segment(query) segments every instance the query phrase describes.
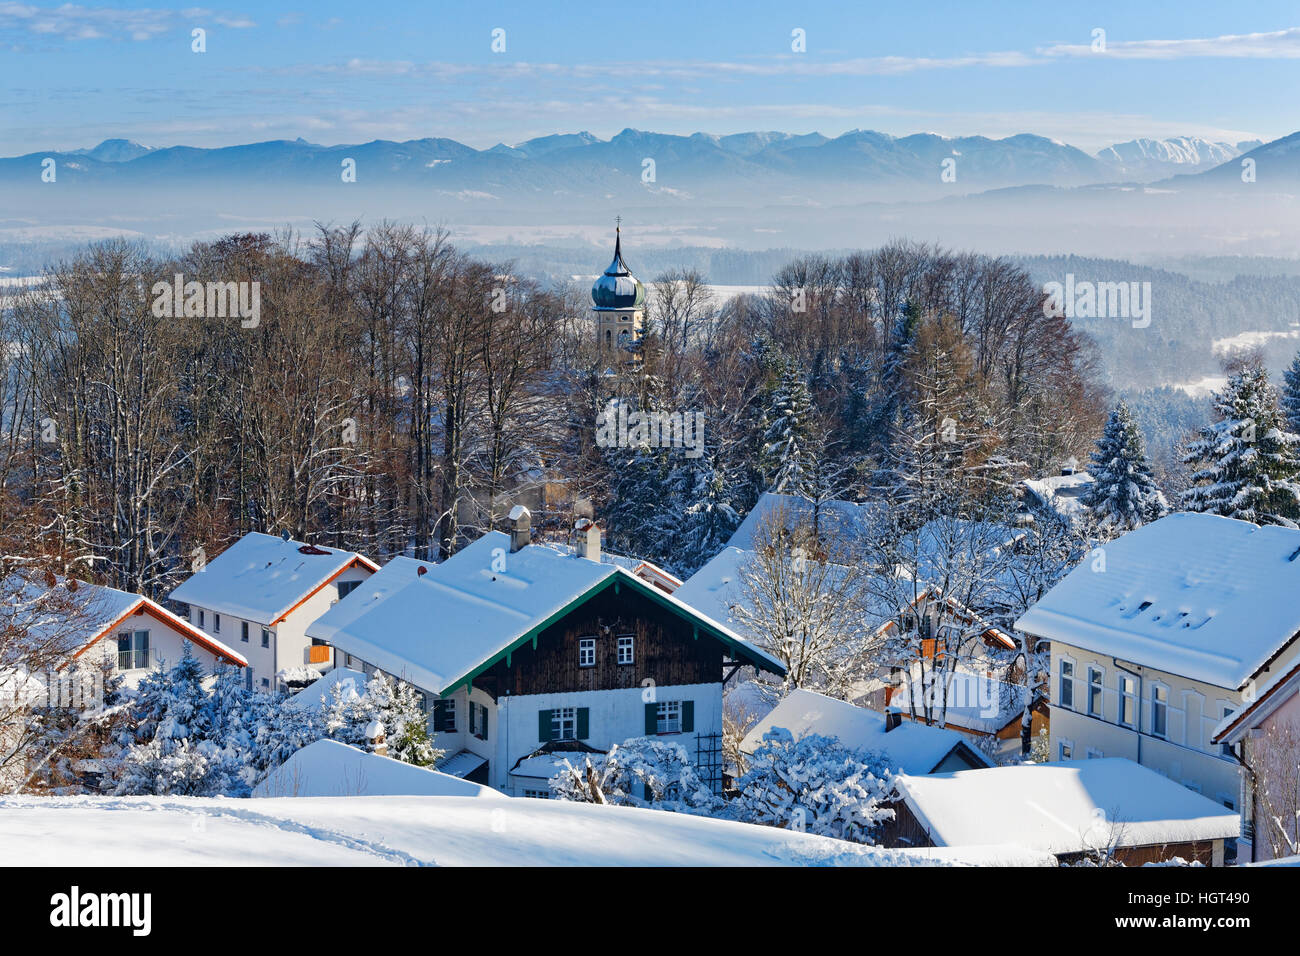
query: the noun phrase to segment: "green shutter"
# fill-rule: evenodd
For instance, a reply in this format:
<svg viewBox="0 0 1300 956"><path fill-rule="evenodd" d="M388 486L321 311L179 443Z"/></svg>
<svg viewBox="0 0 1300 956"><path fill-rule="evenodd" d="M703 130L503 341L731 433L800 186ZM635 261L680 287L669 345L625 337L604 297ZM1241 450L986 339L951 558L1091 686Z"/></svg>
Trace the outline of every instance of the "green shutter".
<svg viewBox="0 0 1300 956"><path fill-rule="evenodd" d="M440 699L433 702L433 728L435 733L445 732L446 723L446 710L445 701Z"/></svg>
<svg viewBox="0 0 1300 956"><path fill-rule="evenodd" d="M546 743L552 739L552 710L539 710L539 740Z"/></svg>
<svg viewBox="0 0 1300 956"><path fill-rule="evenodd" d="M681 728L682 732L693 732L694 728L694 702L691 700L681 701Z"/></svg>
<svg viewBox="0 0 1300 956"><path fill-rule="evenodd" d="M645 732L646 736L653 736L657 734L658 722L658 707L657 703L649 703L645 705Z"/></svg>
<svg viewBox="0 0 1300 956"><path fill-rule="evenodd" d="M480 713L481 721L481 725L480 729L482 738L486 740L489 735L489 712L485 705L481 709Z"/></svg>
<svg viewBox="0 0 1300 956"><path fill-rule="evenodd" d="M576 738L582 740L589 738L589 708L581 707L576 709Z"/></svg>

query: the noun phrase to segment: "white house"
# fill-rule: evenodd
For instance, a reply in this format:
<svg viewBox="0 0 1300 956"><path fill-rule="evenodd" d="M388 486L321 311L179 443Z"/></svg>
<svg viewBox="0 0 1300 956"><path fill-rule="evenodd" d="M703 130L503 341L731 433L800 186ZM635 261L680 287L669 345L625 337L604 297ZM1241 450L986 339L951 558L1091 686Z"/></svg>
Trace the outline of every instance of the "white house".
<svg viewBox="0 0 1300 956"><path fill-rule="evenodd" d="M838 738L844 745L854 749L882 753L892 771L910 774L926 774L987 767L993 765L957 732L910 721L902 721L896 712L885 714L803 689L794 689L747 733L739 748L743 754L751 754L761 745L764 734L774 728L785 728L797 739L812 734Z"/></svg>
<svg viewBox="0 0 1300 956"><path fill-rule="evenodd" d="M22 622L22 628L37 641L41 636L33 631L46 628L49 639L64 643L81 664L97 664L101 658L111 664L111 673L121 677L127 686L134 687L151 670L177 663L187 644L209 675L220 661L240 668L247 665L245 656L146 597L109 587L77 581L51 612L48 619L37 624ZM20 602L14 592L5 592L8 599L0 610L0 630L4 629L6 615ZM19 587L37 594L40 585L23 583ZM57 586L66 589L71 582L60 579Z"/></svg>
<svg viewBox="0 0 1300 956"><path fill-rule="evenodd" d="M328 650L314 646L306 632L307 626L379 569L363 555L348 551L318 547L283 537L250 532L203 566L170 595L171 600L189 605L189 623L238 649L248 662L248 686L269 691L278 685L277 673L313 664L330 665Z"/></svg>
<svg viewBox="0 0 1300 956"><path fill-rule="evenodd" d="M1029 764L924 776L905 776L897 782L899 798L894 804L895 818L884 826L880 844L893 847L1011 845L1052 854L1064 862L1104 855L1130 866L1176 858L1217 866L1225 863L1225 842L1237 835L1239 815L1128 760L1113 758L1080 762Z"/></svg>
<svg viewBox="0 0 1300 956"><path fill-rule="evenodd" d="M723 682L743 664L782 674L781 664L730 630L620 566L603 562L590 548L581 553L531 542L527 510L512 511L512 533L490 532L439 565L405 560L390 565L307 628L308 637L332 644L343 664L372 675L376 669L412 684L427 696L436 745L449 753L439 768L516 795L544 796L557 754L577 750L605 750L632 737L663 734L680 740L708 778L720 785Z"/></svg>
<svg viewBox="0 0 1300 956"><path fill-rule="evenodd" d="M1238 763L1231 749L1213 741L1216 725L1242 707L1244 693L1294 666L1300 651L1294 639L1300 627L1300 531L1202 514L1178 513L1132 531L1092 553L1018 620L1016 628L1051 643L1050 741L1055 759L1126 757L1231 808L1239 808Z"/></svg>

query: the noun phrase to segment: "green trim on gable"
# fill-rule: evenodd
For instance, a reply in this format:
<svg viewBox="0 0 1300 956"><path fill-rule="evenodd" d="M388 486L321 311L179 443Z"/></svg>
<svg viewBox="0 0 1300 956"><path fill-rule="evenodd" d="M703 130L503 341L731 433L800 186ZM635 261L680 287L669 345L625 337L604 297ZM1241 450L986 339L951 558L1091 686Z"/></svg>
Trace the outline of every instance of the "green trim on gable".
<svg viewBox="0 0 1300 956"><path fill-rule="evenodd" d="M710 636L731 650L737 659L742 658L760 670L784 676L784 668L774 669L773 664L742 642L737 641L706 622L691 616L676 603L668 600L654 587L629 574L618 569L572 600L496 653L450 683L438 695L448 696L461 686L469 693L473 679L510 655L530 640L535 651L539 635L554 623L612 586L619 593L620 579L625 578L632 588L680 617L690 620L693 626L693 637L698 640L701 627Z"/></svg>

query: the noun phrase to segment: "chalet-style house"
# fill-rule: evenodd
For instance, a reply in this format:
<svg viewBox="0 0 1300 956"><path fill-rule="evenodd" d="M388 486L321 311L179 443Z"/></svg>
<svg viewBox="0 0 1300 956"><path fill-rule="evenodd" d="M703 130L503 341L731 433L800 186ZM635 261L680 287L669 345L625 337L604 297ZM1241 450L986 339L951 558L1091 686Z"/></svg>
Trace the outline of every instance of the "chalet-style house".
<svg viewBox="0 0 1300 956"><path fill-rule="evenodd" d="M743 665L782 675L783 665L740 636L620 566L600 561L598 533L586 539L580 552L532 542L528 510L521 507L511 512L511 533L490 532L439 565L403 559L388 566L307 628L307 636L333 646L341 664L371 674L378 670L412 684L426 695L437 746L449 753L438 769L519 796L548 796L547 779L576 751L602 751L633 737L661 736L681 742L706 778L721 788L722 685Z"/></svg>
<svg viewBox="0 0 1300 956"><path fill-rule="evenodd" d="M803 689L794 689L749 730L739 747L742 754L751 755L762 743L764 735L774 728L785 728L796 739L813 734L837 738L845 746L856 750L882 753L892 771L910 774L926 774L991 767L990 761L970 745L962 735L953 731L901 720L896 710L884 714Z"/></svg>
<svg viewBox="0 0 1300 956"><path fill-rule="evenodd" d="M185 645L189 643L193 655L210 675L220 661L236 667L245 667L248 661L242 654L146 597L105 586L78 581L56 604L56 609L40 625L51 641L64 644L81 665L97 665L102 658L111 665L111 673L121 677L126 686L135 687L150 670L173 665L182 657ZM15 600L0 611L0 630L4 629L5 616L20 602ZM34 594L45 589L28 583ZM66 589L70 582L61 580L57 586ZM22 628L32 635L32 629L26 621Z"/></svg>
<svg viewBox="0 0 1300 956"><path fill-rule="evenodd" d="M237 649L248 661L248 687L270 692L281 685L280 672L298 670L312 664L327 667L333 663L326 647L314 645L306 633L307 626L379 569L361 554L311 545L284 537L249 532L171 592L170 599L188 605L190 624Z"/></svg>
<svg viewBox="0 0 1300 956"><path fill-rule="evenodd" d="M1221 867L1227 859L1225 844L1237 835L1240 820L1234 812L1122 757L1088 761L1027 764L925 776L904 776L897 781L898 798L892 805L896 816L882 826L880 845L892 847L949 847L1007 845L1054 854L1061 863L1104 858L1131 866L1177 859Z"/></svg>
<svg viewBox="0 0 1300 956"><path fill-rule="evenodd" d="M1090 473L1071 466L1062 468L1058 474L1036 479L1027 479L1020 482L1020 488L1027 503L1053 511L1063 518L1075 521L1090 511L1081 500L1095 480Z"/></svg>
<svg viewBox="0 0 1300 956"><path fill-rule="evenodd" d="M1239 807L1238 761L1230 749L1214 742L1216 727L1243 707L1243 694L1294 668L1300 656L1300 600L1300 531L1203 514L1176 513L1128 533L1090 555L1020 618L1016 628L1051 643L1052 670L1050 736L1054 759L1124 756L1235 810Z"/></svg>
<svg viewBox="0 0 1300 956"><path fill-rule="evenodd" d="M1214 731L1212 743L1235 755L1242 765L1241 784L1242 841L1239 847L1238 862L1261 862L1300 854L1300 745L1300 660L1294 660L1289 668L1275 670L1274 676L1264 684L1245 694L1248 701L1241 710L1226 717Z"/></svg>

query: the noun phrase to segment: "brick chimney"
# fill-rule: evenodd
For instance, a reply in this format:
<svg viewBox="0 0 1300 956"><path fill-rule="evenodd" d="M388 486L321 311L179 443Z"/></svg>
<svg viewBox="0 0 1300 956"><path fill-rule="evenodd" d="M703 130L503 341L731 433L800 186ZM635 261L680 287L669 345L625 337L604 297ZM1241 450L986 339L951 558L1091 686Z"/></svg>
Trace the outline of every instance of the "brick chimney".
<svg viewBox="0 0 1300 956"><path fill-rule="evenodd" d="M511 540L510 550L513 554L529 544L531 539L531 515L528 509L522 505L516 505L511 510L508 517Z"/></svg>
<svg viewBox="0 0 1300 956"><path fill-rule="evenodd" d="M601 559L601 531L598 524L586 517L582 517L575 522L574 532L577 540L576 545L577 556L599 563Z"/></svg>

